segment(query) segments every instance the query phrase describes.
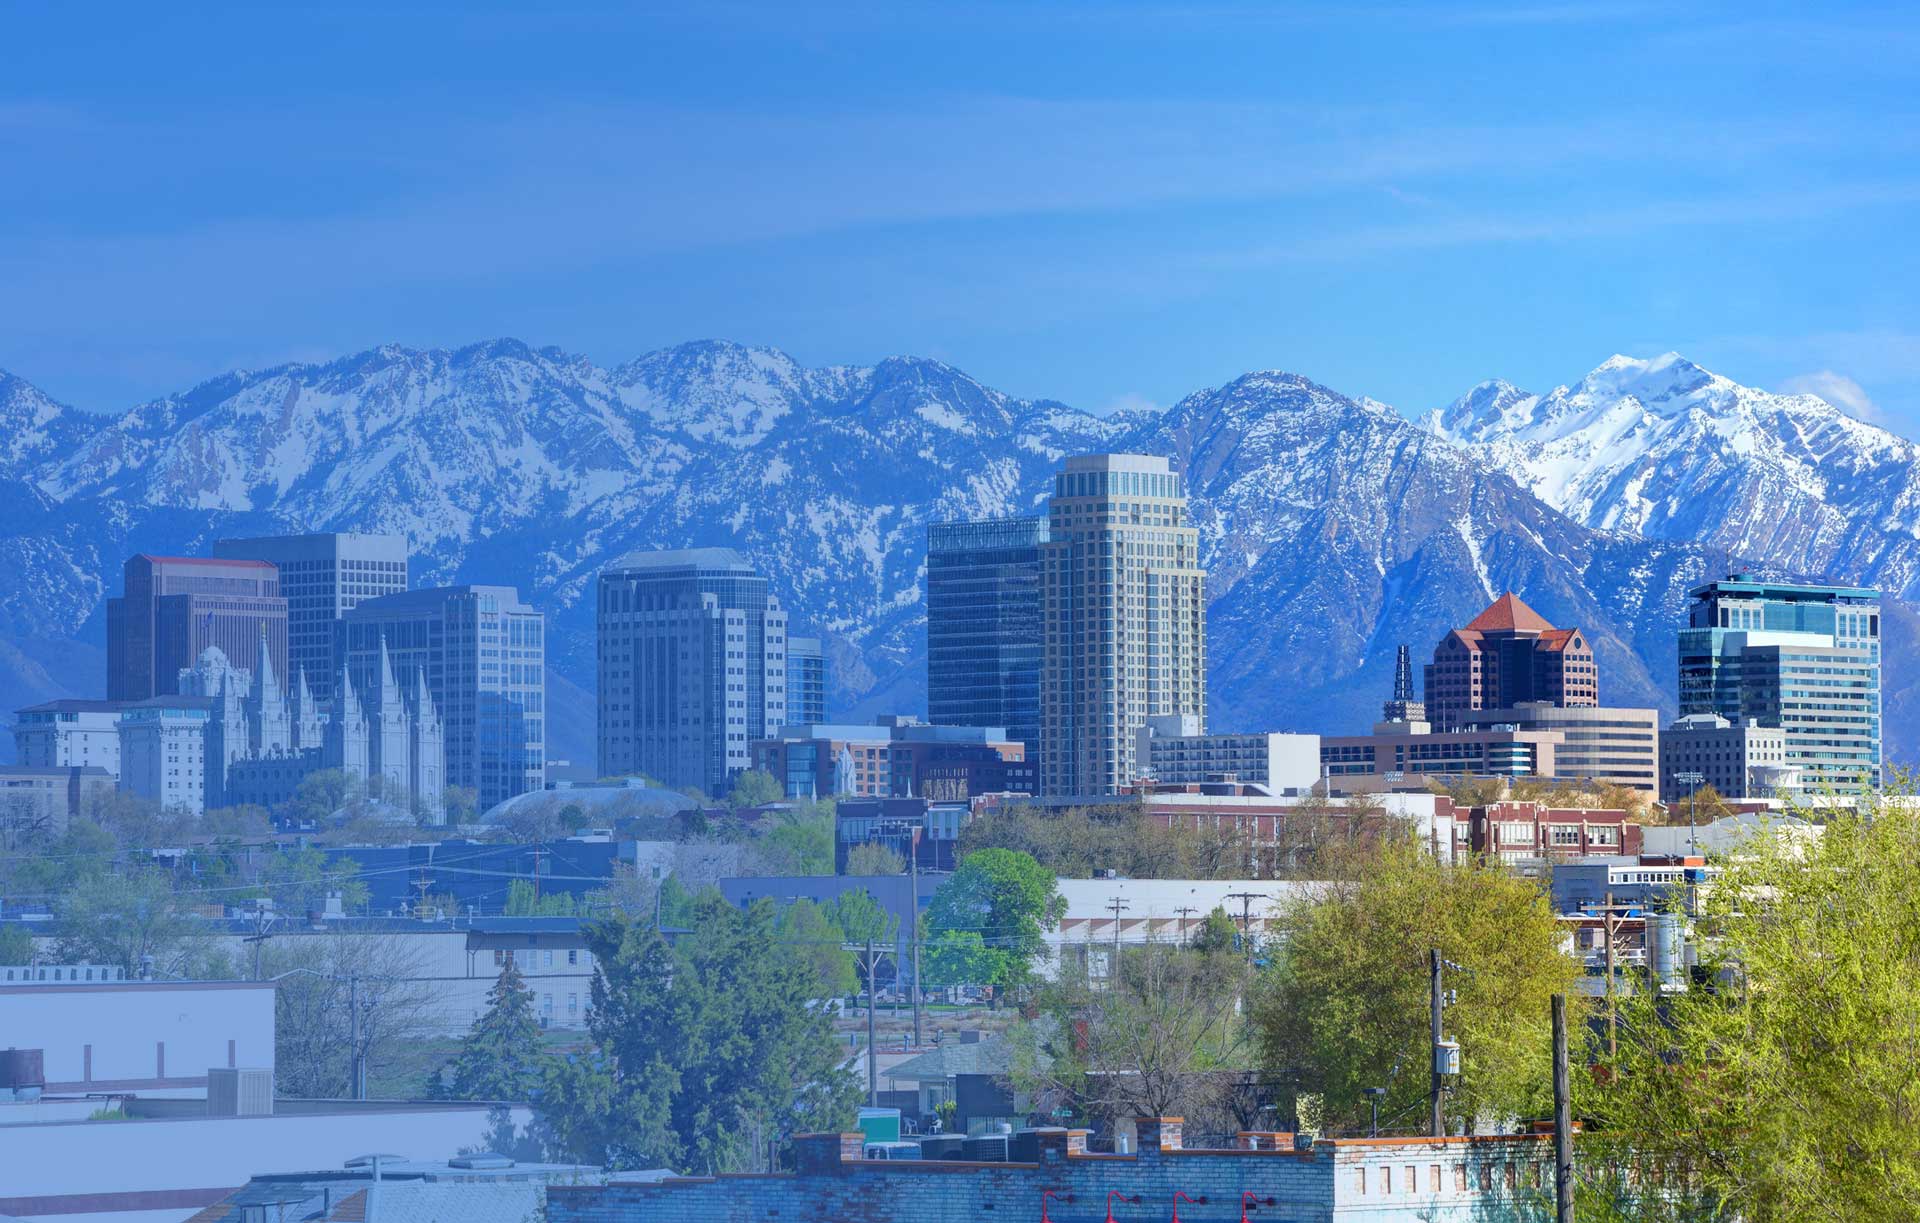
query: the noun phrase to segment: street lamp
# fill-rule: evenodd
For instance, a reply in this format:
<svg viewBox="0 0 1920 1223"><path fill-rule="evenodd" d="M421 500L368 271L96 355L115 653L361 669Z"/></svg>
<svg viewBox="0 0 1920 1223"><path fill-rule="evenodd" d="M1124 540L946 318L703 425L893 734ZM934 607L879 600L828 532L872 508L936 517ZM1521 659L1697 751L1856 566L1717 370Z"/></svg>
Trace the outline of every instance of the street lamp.
<svg viewBox="0 0 1920 1223"><path fill-rule="evenodd" d="M1689 833L1690 853L1697 856L1696 805L1697 788L1704 782L1704 775L1696 770L1675 773L1675 780L1689 786L1688 794L1689 808Z"/></svg>
<svg viewBox="0 0 1920 1223"><path fill-rule="evenodd" d="M1387 1093L1387 1089L1383 1087L1369 1087L1362 1090L1369 1099L1370 1111L1370 1137L1378 1137L1378 1110L1380 1101Z"/></svg>
<svg viewBox="0 0 1920 1223"><path fill-rule="evenodd" d="M1047 1189L1042 1192L1042 1210L1041 1223L1055 1223L1050 1218L1048 1211L1048 1203L1050 1199L1057 1198L1068 1203L1074 1202L1075 1198L1072 1193L1059 1190Z"/></svg>

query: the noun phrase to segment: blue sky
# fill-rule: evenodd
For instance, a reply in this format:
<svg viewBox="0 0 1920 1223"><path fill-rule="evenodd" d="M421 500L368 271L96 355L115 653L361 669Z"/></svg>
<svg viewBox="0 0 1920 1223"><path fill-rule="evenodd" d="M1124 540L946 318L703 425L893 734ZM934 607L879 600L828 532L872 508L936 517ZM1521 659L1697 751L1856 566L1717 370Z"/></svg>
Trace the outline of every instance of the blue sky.
<svg viewBox="0 0 1920 1223"><path fill-rule="evenodd" d="M79 406L115 410L233 367L327 357L385 342L449 346L504 334L614 362L681 340L716 336L781 347L812 363L865 362L899 352L939 357L1007 391L1094 408L1169 401L1252 368L1281 367L1415 412L1495 374L1539 390L1575 379L1610 354L1678 351L1744 382L1825 388L1911 436L1920 429L1920 15L1910 6L1640 4L912 4L865 5L245 6L12 5L0 11L0 365Z"/></svg>

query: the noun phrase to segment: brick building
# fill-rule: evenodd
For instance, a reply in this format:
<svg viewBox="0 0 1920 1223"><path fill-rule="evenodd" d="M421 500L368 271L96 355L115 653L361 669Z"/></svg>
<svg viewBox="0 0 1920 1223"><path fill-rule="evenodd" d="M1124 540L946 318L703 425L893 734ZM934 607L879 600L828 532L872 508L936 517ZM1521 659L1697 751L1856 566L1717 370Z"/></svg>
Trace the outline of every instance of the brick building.
<svg viewBox="0 0 1920 1223"><path fill-rule="evenodd" d="M1339 1219L1344 1223L1421 1219L1442 1223L1484 1223L1535 1218L1552 1193L1552 1137L1547 1134L1430 1139L1404 1138L1318 1140L1297 1148L1290 1134L1243 1134L1236 1149L1204 1150L1183 1148L1179 1118L1137 1120L1138 1150L1132 1156L1087 1153L1084 1130L1044 1129L1016 1134L1008 1146L1026 1159L995 1163L948 1160L866 1160L860 1133L796 1135L794 1172L676 1178L645 1185L556 1186L548 1191L548 1218L554 1223L705 1223L715 1220L781 1219L811 1223L854 1219L867 1223L974 1223L982 1218L1045 1219L1053 1223L1095 1223L1110 1218L1136 1223L1167 1218L1175 1206L1186 1223L1228 1223L1241 1218L1248 1200L1262 1223Z"/></svg>
<svg viewBox="0 0 1920 1223"><path fill-rule="evenodd" d="M1543 701L1556 706L1582 707L1598 705L1597 669L1590 643L1579 628L1558 629L1510 591L1502 596L1462 628L1451 631L1438 645L1424 675L1426 714L1435 729L1446 731L1460 729L1471 711L1513 707L1523 702Z"/></svg>
<svg viewBox="0 0 1920 1223"><path fill-rule="evenodd" d="M1566 860L1596 855L1637 855L1641 851L1642 829L1624 810L1560 808L1534 802L1508 801L1468 809L1467 815L1473 852L1511 861L1532 858Z"/></svg>

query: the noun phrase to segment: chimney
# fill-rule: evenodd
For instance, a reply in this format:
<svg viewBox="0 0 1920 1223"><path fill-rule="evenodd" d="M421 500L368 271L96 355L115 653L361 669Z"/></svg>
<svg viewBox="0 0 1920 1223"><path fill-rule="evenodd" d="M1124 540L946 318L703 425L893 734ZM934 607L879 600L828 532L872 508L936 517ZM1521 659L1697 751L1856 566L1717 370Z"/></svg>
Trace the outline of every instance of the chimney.
<svg viewBox="0 0 1920 1223"><path fill-rule="evenodd" d="M1293 1149L1292 1135L1284 1132L1250 1131L1239 1131L1238 1136L1242 1149L1251 1150L1274 1150Z"/></svg>
<svg viewBox="0 0 1920 1223"><path fill-rule="evenodd" d="M1069 1155L1085 1154L1088 1131L1081 1129L1069 1129L1058 1127L1042 1127L1035 1132L1038 1148L1038 1162L1045 1164L1063 1162Z"/></svg>
<svg viewBox="0 0 1920 1223"><path fill-rule="evenodd" d="M798 1174L809 1175L833 1174L839 1171L845 1162L859 1160L863 1157L865 1137L861 1132L846 1133L806 1133L793 1135L795 1169Z"/></svg>
<svg viewBox="0 0 1920 1223"><path fill-rule="evenodd" d="M1157 1157L1164 1150L1179 1150L1182 1146L1183 1117L1141 1117L1135 1119L1138 1154L1143 1157Z"/></svg>

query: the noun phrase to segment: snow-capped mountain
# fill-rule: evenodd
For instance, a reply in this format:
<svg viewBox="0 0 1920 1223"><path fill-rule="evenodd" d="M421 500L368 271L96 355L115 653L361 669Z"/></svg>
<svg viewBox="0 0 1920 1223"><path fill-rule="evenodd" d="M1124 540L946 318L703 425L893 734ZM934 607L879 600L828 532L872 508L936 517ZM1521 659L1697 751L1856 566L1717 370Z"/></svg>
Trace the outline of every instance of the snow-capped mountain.
<svg viewBox="0 0 1920 1223"><path fill-rule="evenodd" d="M1659 539L1696 541L1735 555L1765 559L1789 569L1859 581L1911 599L1920 593L1920 447L1810 395L1777 395L1738 384L1671 353L1649 361L1614 356L1575 384L1534 395L1500 380L1484 382L1422 422L1434 434L1475 447L1487 463L1511 475L1554 507L1586 525Z"/></svg>
<svg viewBox="0 0 1920 1223"><path fill-rule="evenodd" d="M516 584L549 613L555 754L591 760L592 576L625 550L721 543L738 548L770 575L797 628L827 638L837 712L924 709L923 554L928 521L1038 511L1061 456L1107 448L1170 454L1188 475L1212 577L1212 710L1216 727L1364 730L1388 687L1394 646L1407 641L1419 652L1509 587L1557 622L1583 626L1598 648L1606 700L1671 707L1673 635L1686 591L1719 557L1685 538L1679 513L1635 521L1561 512L1521 456L1584 436L1554 423L1632 403L1670 407L1691 375L1610 364L1580 388L1538 398L1490 385L1421 428L1389 408L1280 372L1253 373L1160 410L1102 419L1058 403L1009 397L942 363L900 356L870 366L810 368L775 350L719 342L687 343L608 368L558 350L501 339L456 350L376 349L331 362L232 373L109 419L66 409L17 379L0 374L0 490L11 508L0 530L0 710L55 695L94 693L102 683L103 604L131 551L199 551L221 535L275 530L382 529L410 537L416 581L488 580ZM1817 469L1829 483L1908 444L1873 431L1855 448L1841 421ZM1898 747L1905 675L1890 643L1888 733ZM1911 640L1911 616L1895 606L1888 632ZM1795 420L1818 420L1818 408L1794 402Z"/></svg>

